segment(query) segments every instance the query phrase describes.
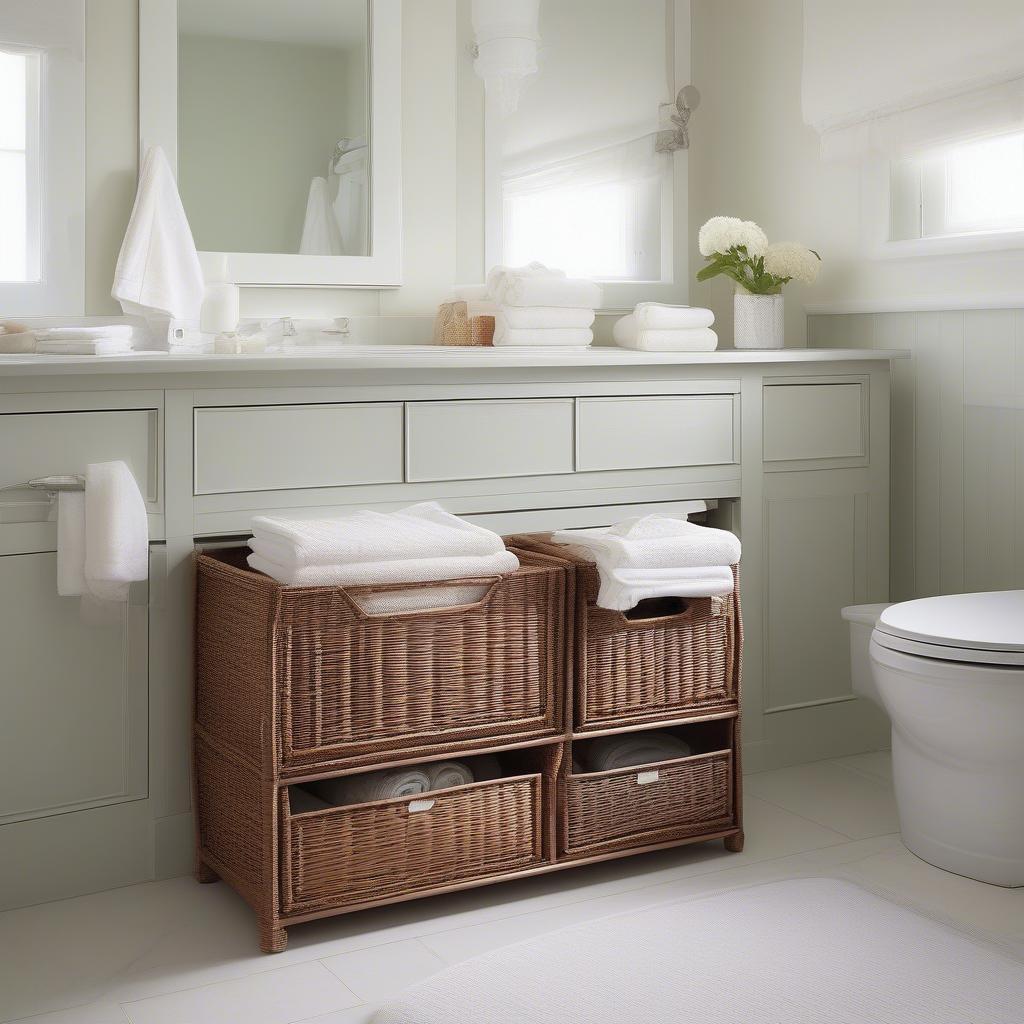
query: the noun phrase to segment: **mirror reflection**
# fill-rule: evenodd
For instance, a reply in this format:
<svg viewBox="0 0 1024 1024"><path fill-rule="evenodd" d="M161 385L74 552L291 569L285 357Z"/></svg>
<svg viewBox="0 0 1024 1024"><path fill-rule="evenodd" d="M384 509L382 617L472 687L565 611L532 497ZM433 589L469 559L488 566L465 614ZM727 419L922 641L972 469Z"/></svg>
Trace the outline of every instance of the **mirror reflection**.
<svg viewBox="0 0 1024 1024"><path fill-rule="evenodd" d="M368 0L184 0L180 0L178 22L178 174L180 190L198 250L221 252L369 256Z"/></svg>

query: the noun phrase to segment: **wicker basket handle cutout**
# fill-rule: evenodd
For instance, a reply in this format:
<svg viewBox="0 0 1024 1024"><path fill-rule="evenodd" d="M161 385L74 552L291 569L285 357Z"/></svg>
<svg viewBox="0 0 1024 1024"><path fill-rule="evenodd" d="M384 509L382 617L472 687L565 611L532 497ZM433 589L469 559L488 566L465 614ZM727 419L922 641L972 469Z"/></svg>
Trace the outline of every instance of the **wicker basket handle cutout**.
<svg viewBox="0 0 1024 1024"><path fill-rule="evenodd" d="M609 611L610 615L617 616L624 628L633 629L645 629L655 625L664 626L677 626L697 619L724 613L724 604L711 597L687 599L650 599L649 603L643 601L629 612ZM667 613L664 610L670 602L681 601L683 606L680 610ZM650 614L645 614L646 609L650 609Z"/></svg>
<svg viewBox="0 0 1024 1024"><path fill-rule="evenodd" d="M365 621L384 620L403 620L453 614L459 614L482 609L490 602L505 577L499 576L488 576L449 580L391 584L348 588L334 587L334 604L343 606L358 618ZM459 586L487 586L487 592L474 602L437 608L426 608L418 610L375 613L367 612L359 602L361 596L377 596L391 592L406 592L412 590L434 589L440 587L447 589Z"/></svg>

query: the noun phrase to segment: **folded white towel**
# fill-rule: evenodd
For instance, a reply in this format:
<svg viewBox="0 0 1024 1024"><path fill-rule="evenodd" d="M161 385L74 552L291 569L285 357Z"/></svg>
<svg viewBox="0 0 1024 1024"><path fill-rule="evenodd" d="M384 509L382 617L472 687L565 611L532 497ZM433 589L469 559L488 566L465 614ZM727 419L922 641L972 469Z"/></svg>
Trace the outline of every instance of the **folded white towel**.
<svg viewBox="0 0 1024 1024"><path fill-rule="evenodd" d="M36 345L36 352L41 354L106 356L126 354L132 351L132 342L130 338L115 338L88 340L62 340L58 339L50 340L39 340Z"/></svg>
<svg viewBox="0 0 1024 1024"><path fill-rule="evenodd" d="M584 348L591 345L593 340L593 331L589 328L561 328L539 329L528 328L518 329L509 327L504 317L499 313L495 319L495 329L493 339L493 346L558 347Z"/></svg>
<svg viewBox="0 0 1024 1024"><path fill-rule="evenodd" d="M528 274L509 274L498 280L494 287L489 283L493 300L503 305L523 307L563 307L595 309L602 305L602 290L594 281L555 276L551 274L532 273Z"/></svg>
<svg viewBox="0 0 1024 1024"><path fill-rule="evenodd" d="M497 265L490 270L486 277L485 286L490 297L497 299L499 292L503 290L508 280L514 277L519 278L531 276L566 278L565 272L550 268L536 261L527 264L520 266Z"/></svg>
<svg viewBox="0 0 1024 1024"><path fill-rule="evenodd" d="M112 297L120 301L125 312L165 321L169 318L198 322L204 293L204 280L193 238L171 169L161 147L150 147L140 170L136 199L115 269Z"/></svg>
<svg viewBox="0 0 1024 1024"><path fill-rule="evenodd" d="M474 774L467 764L459 761L445 761L423 766L428 777L430 790L447 789L471 784L474 780Z"/></svg>
<svg viewBox="0 0 1024 1024"><path fill-rule="evenodd" d="M484 302L490 299L487 284L474 284L472 285L457 285L452 289L451 296L451 301Z"/></svg>
<svg viewBox="0 0 1024 1024"><path fill-rule="evenodd" d="M550 306L542 307L527 307L505 306L496 308L496 312L501 314L508 329L592 328L595 318L594 309Z"/></svg>
<svg viewBox="0 0 1024 1024"><path fill-rule="evenodd" d="M442 557L312 566L297 568L270 561L255 553L249 555L247 560L250 567L271 577L287 586L352 586L451 580L456 579L507 575L519 568L519 561L512 552L504 551L493 555Z"/></svg>
<svg viewBox="0 0 1024 1024"><path fill-rule="evenodd" d="M85 582L90 594L102 600L122 603L127 601L130 583L148 578L148 523L145 503L131 471L123 461L88 465L85 476Z"/></svg>
<svg viewBox="0 0 1024 1024"><path fill-rule="evenodd" d="M95 341L111 339L122 339L130 342L134 335L134 328L130 325L117 324L94 327L70 327L41 329L34 332L36 338L38 342L65 341Z"/></svg>
<svg viewBox="0 0 1024 1024"><path fill-rule="evenodd" d="M462 584L454 586L440 584L433 587L419 587L406 590L388 591L359 596L356 602L365 613L371 615L386 615L428 610L436 610L474 604L482 600L489 590L489 585Z"/></svg>
<svg viewBox="0 0 1024 1024"><path fill-rule="evenodd" d="M57 594L66 597L80 597L86 592L85 569L85 491L60 491L57 496Z"/></svg>
<svg viewBox="0 0 1024 1024"><path fill-rule="evenodd" d="M414 768L396 768L363 774L324 780L308 784L308 788L313 795L335 806L348 805L414 797L428 791L431 782L424 771Z"/></svg>
<svg viewBox="0 0 1024 1024"><path fill-rule="evenodd" d="M657 514L629 519L611 528L558 531L553 536L554 542L580 546L590 551L601 568L650 569L702 568L712 566L730 566L740 561L741 547L739 540L730 532L701 526L669 515Z"/></svg>
<svg viewBox="0 0 1024 1024"><path fill-rule="evenodd" d="M735 585L731 568L722 566L681 569L608 569L599 567L600 587L597 606L611 610L626 611L635 607L643 600L662 597L701 598L723 596L731 593Z"/></svg>
<svg viewBox="0 0 1024 1024"><path fill-rule="evenodd" d="M422 502L395 512L384 513L366 510L331 519L282 519L270 517L253 517L253 551L271 561L296 568L394 560L429 559L445 556L493 555L506 552L500 535L446 512L437 502Z"/></svg>
<svg viewBox="0 0 1024 1024"><path fill-rule="evenodd" d="M586 743L585 754L587 767L594 772L608 771L683 758L691 755L692 749L688 743L669 733L657 731L643 731L602 737Z"/></svg>
<svg viewBox="0 0 1024 1024"><path fill-rule="evenodd" d="M672 305L653 302L641 302L636 305L633 314L639 329L694 329L713 326L714 314L710 309L680 305Z"/></svg>
<svg viewBox="0 0 1024 1024"><path fill-rule="evenodd" d="M707 352L717 349L718 341L717 333L708 327L681 329L639 329L634 313L617 320L613 327L613 338L619 347L642 351L674 351Z"/></svg>

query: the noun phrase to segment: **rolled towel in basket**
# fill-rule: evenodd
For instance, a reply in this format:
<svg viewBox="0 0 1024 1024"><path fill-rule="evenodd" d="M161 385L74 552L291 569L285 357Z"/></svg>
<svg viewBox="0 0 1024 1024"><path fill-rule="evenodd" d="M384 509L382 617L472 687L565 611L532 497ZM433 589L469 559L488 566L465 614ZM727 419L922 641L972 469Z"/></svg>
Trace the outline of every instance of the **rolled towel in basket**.
<svg viewBox="0 0 1024 1024"><path fill-rule="evenodd" d="M452 788L471 784L474 780L474 773L465 763L458 761L445 761L423 766L430 783L429 790L436 790Z"/></svg>
<svg viewBox="0 0 1024 1024"><path fill-rule="evenodd" d="M257 517L252 519L253 550L268 561L295 568L431 558L446 556L490 555L505 552L504 542L498 534L448 513L437 502L423 502L396 512L386 513L364 510L339 518L306 520Z"/></svg>
<svg viewBox="0 0 1024 1024"><path fill-rule="evenodd" d="M424 771L414 768L397 768L309 783L308 789L316 796L334 806L358 804L412 797L425 793L430 789L430 779Z"/></svg>
<svg viewBox="0 0 1024 1024"><path fill-rule="evenodd" d="M692 752L690 745L672 734L658 731L644 731L603 737L588 742L585 755L587 767L594 772L608 771L629 767L655 763L689 756Z"/></svg>
<svg viewBox="0 0 1024 1024"><path fill-rule="evenodd" d="M270 561L254 551L247 560L250 567L275 579L286 586L357 586L439 581L476 577L501 576L517 571L519 564L518 557L504 549L501 553L485 556L440 557L387 561L375 561L353 564L321 565L297 568Z"/></svg>

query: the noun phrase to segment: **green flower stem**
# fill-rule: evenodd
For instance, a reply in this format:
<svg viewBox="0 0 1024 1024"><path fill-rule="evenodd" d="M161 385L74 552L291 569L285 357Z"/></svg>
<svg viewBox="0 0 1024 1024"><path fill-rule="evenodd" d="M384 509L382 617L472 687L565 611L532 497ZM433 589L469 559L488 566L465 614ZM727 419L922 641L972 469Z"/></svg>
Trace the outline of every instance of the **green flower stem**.
<svg viewBox="0 0 1024 1024"><path fill-rule="evenodd" d="M748 254L745 246L737 246L724 253L716 253L707 258L709 263L696 274L697 280L703 282L719 275L727 276L749 293L767 295L781 293L782 287L792 279L775 276L765 270L763 257L753 257Z"/></svg>

